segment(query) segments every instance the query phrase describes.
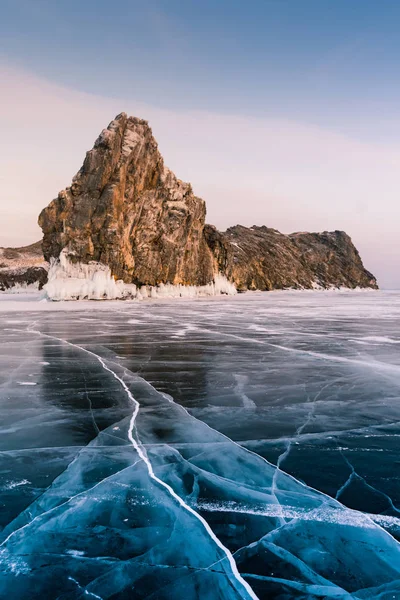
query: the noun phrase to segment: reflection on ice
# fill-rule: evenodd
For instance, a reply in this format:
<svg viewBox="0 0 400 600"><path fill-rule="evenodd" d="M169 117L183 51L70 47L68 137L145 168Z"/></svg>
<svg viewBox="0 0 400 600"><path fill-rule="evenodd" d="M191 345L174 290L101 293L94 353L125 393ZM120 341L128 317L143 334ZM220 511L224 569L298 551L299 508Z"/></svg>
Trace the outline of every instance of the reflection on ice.
<svg viewBox="0 0 400 600"><path fill-rule="evenodd" d="M8 478L0 487L9 506L0 539L0 597L79 599L180 599L299 598L382 599L400 597L400 518L391 466L398 462L398 382L392 374L400 369L397 355L385 353L389 344L373 347L373 356L354 352L351 339L367 338L342 322L344 308L336 307L337 320L331 326L321 317L320 329L328 329L319 340L293 321L290 305L272 335L263 331L265 302L256 301L251 310L240 297L224 305L210 302L205 313L198 303L180 304L179 324L172 304L138 309L125 305L108 314L108 328L102 327L104 316L88 319L83 312L67 319L58 313L10 326L4 335L23 354L22 367L15 362L4 382L4 421L0 459ZM37 384L24 395L13 383L27 380L33 372ZM254 320L253 338L243 330ZM273 313L266 329L273 329Z"/></svg>

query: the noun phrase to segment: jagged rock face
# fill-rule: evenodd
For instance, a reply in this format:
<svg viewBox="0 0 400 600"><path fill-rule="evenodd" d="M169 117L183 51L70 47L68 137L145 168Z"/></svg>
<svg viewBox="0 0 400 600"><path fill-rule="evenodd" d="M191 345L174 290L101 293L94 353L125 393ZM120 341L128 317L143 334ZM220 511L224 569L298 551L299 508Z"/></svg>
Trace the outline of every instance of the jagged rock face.
<svg viewBox="0 0 400 600"><path fill-rule="evenodd" d="M333 231L335 232L312 233L295 233L288 236L301 253L303 262L313 275L316 282L323 287L335 286L353 288L359 287L364 288L378 288L376 279L370 272L365 269L358 251L352 242L351 238L343 231Z"/></svg>
<svg viewBox="0 0 400 600"><path fill-rule="evenodd" d="M33 284L37 285L40 290L47 281L47 273L48 265L44 259L40 241L25 247L13 248L0 248L0 291L5 291L16 286L27 286Z"/></svg>
<svg viewBox="0 0 400 600"><path fill-rule="evenodd" d="M267 290L293 288L297 289L319 287L325 288L334 287L363 287L377 288L376 278L364 268L358 252L348 235L341 231L318 233L297 233L285 235L276 230L265 227L251 227L236 226L229 229L223 234L208 233L214 253L229 279L233 280L239 290Z"/></svg>
<svg viewBox="0 0 400 600"><path fill-rule="evenodd" d="M99 136L69 188L62 191L39 216L39 223L43 230L43 251L46 259L57 258L61 251L71 262L88 263L94 260L110 267L113 276L128 283L154 286L161 283L192 285L207 285L218 272L223 274L241 290L328 287L377 287L375 278L364 268L357 250L344 232L300 233L285 235L266 227L233 227L222 233L205 223L205 202L194 195L190 185L179 180L166 168L147 122L121 113Z"/></svg>
<svg viewBox="0 0 400 600"><path fill-rule="evenodd" d="M63 191L39 216L39 223L43 230L43 249L46 260L58 256L64 247L69 260L82 262L97 261L109 266L114 276L128 282L153 285L164 283L202 285L213 279L213 260L203 235L206 210L204 201L194 196L190 185L178 180L172 172L165 167L156 142L146 121L127 116L123 112L101 133L92 150L87 153L83 166L74 178L71 186Z"/></svg>

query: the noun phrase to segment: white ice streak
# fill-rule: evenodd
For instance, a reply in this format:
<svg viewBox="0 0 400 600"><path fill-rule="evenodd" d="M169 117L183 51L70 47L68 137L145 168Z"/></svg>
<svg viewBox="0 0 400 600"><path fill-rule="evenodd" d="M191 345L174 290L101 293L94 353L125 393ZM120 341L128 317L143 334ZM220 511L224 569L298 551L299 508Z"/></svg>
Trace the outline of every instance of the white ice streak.
<svg viewBox="0 0 400 600"><path fill-rule="evenodd" d="M186 336L189 332L197 330L197 326L191 323L187 323L189 324L184 325L184 327L173 333L172 336L174 338L181 338Z"/></svg>
<svg viewBox="0 0 400 600"><path fill-rule="evenodd" d="M196 503L196 509L207 512L224 512L256 515L274 518L279 517L290 520L295 519L307 521L328 523L358 527L366 529L374 529L376 525L400 528L400 518L392 516L361 512L348 508L343 508L343 504L336 508L330 507L326 505L309 510L289 506L277 505L273 504L260 506L251 506L241 505L233 501L221 502L211 502L201 501Z"/></svg>
<svg viewBox="0 0 400 600"><path fill-rule="evenodd" d="M175 492L171 486L156 476L151 463L145 450L140 443L136 441L133 435L136 418L139 412L140 406L139 402L135 399L128 387L121 377L106 365L105 361L98 355L92 351L63 339L48 335L32 328L27 330L31 333L58 341L76 349L80 350L92 356L98 360L104 370L108 372L118 381L131 402L134 406L134 410L130 420L128 432L128 438L139 456L145 464L150 478L158 484L167 490L170 495L174 498L183 509L190 513L201 522L207 533L214 542L223 552L227 558L231 568L232 574L242 587L244 591L244 597L249 597L254 600L258 600L258 598L250 586L241 576L239 572L235 561L230 551L224 545L215 534L206 520L191 507L185 503L183 499ZM0 546L2 546L17 532L12 532L4 541Z"/></svg>
<svg viewBox="0 0 400 600"><path fill-rule="evenodd" d="M179 298L177 297L193 298L201 296L232 295L236 294L236 287L220 274L215 274L214 280L206 285L201 286L162 284L155 286L145 286L138 287L133 284L127 284L120 280L115 280L108 266L95 261L86 264L78 262L73 264L68 258L65 249L60 254L59 259L51 261L48 276L48 282L44 287L47 297L51 300L59 301L64 300L79 300L86 299L90 300L139 299Z"/></svg>
<svg viewBox="0 0 400 600"><path fill-rule="evenodd" d="M354 341L360 343L360 342L365 343L371 343L376 345L385 344L400 344L400 340L395 340L391 338L383 336L365 336L367 337L362 337L357 339L351 340L349 341Z"/></svg>
<svg viewBox="0 0 400 600"><path fill-rule="evenodd" d="M72 549L68 550L66 550L66 554L68 554L72 556L76 556L77 557L86 555L85 554L85 552L83 551Z"/></svg>
<svg viewBox="0 0 400 600"><path fill-rule="evenodd" d="M376 360L374 361L361 360L319 352L285 346L278 344L255 338L251 338L247 337L220 331L217 332L206 328L199 328L199 331L212 334L231 338L250 343L253 343L278 349L288 352L296 354L312 356L314 358L336 362L359 365L364 368L372 368L380 371L394 373L398 374L400 370L400 365L380 362Z"/></svg>
<svg viewBox="0 0 400 600"><path fill-rule="evenodd" d="M245 375L235 374L234 377L236 381L236 385L234 388L234 392L238 395L242 402L243 407L249 409L256 409L256 405L254 401L248 397L245 393L244 388L249 378Z"/></svg>
<svg viewBox="0 0 400 600"><path fill-rule="evenodd" d="M6 485L2 488L5 490L11 490L18 487L26 485L31 483L30 481L26 479L23 479L19 481L11 481L5 484Z"/></svg>
<svg viewBox="0 0 400 600"><path fill-rule="evenodd" d="M83 591L84 595L89 596L98 600L103 600L103 598L97 595L92 592L90 592L81 586L78 581L71 576L69 576L68 579L72 582L76 584L79 589L79 590Z"/></svg>

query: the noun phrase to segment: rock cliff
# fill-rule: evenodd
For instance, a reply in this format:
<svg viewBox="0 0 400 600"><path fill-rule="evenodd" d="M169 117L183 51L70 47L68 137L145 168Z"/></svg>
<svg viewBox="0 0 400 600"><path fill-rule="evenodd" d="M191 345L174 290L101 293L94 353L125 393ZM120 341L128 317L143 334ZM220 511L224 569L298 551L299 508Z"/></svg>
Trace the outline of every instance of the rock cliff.
<svg viewBox="0 0 400 600"><path fill-rule="evenodd" d="M348 235L342 231L315 233L297 233L285 235L274 229L255 226L248 228L239 225L228 229L223 235L208 227L206 229L206 235L220 268L230 280L234 281L238 290L267 290L292 288L297 289L342 287L353 288L377 288L376 278L364 268L359 254Z"/></svg>
<svg viewBox="0 0 400 600"><path fill-rule="evenodd" d="M203 285L213 280L213 260L203 234L206 210L204 201L194 195L190 185L179 180L166 168L151 130L147 122L122 113L100 134L92 150L88 152L81 169L74 178L71 186L62 191L39 216L39 223L43 231L43 250L45 258L58 257L62 249L71 262L97 261L109 266L113 275L127 283L154 285L161 283Z"/></svg>
<svg viewBox="0 0 400 600"><path fill-rule="evenodd" d="M87 154L82 167L69 186L39 214L39 223L43 231L43 252L46 260L57 259L62 251L63 259L73 264L99 264L108 266L113 277L129 284L155 286L162 284L203 286L210 283L218 273L224 275L240 290L255 289L266 290L292 288L377 287L375 278L364 268L360 257L349 236L343 232L301 233L285 235L266 227L233 227L222 233L205 223L206 209L204 201L194 195L190 184L180 181L166 166L147 122L122 113L100 134L93 147Z"/></svg>

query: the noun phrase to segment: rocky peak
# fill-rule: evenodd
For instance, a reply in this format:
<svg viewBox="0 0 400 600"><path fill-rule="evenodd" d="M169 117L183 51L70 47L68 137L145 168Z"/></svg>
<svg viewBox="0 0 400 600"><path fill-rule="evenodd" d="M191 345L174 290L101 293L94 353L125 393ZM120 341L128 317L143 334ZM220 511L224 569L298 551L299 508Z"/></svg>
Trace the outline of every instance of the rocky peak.
<svg viewBox="0 0 400 600"><path fill-rule="evenodd" d="M81 168L67 188L40 213L39 223L43 230L43 249L46 260L59 257L62 250L64 259L73 263L98 263L108 266L114 278L139 285L178 284L200 286L210 283L220 272L241 290L330 287L376 287L376 280L363 266L361 259L349 236L343 232L297 233L286 235L265 226L245 227L238 225L222 233L205 223L206 208L204 201L194 195L191 185L180 180L166 167L150 128L146 121L121 113L103 130L86 156Z"/></svg>
<svg viewBox="0 0 400 600"><path fill-rule="evenodd" d="M62 191L39 216L39 223L43 230L43 250L46 258L58 257L63 248L69 260L85 262L97 261L110 266L112 273L126 282L154 285L164 283L201 285L213 280L213 260L203 235L206 214L205 203L194 195L190 185L179 180L166 168L148 122L120 113L98 137L92 150L87 153L82 167L73 180L71 186Z"/></svg>

